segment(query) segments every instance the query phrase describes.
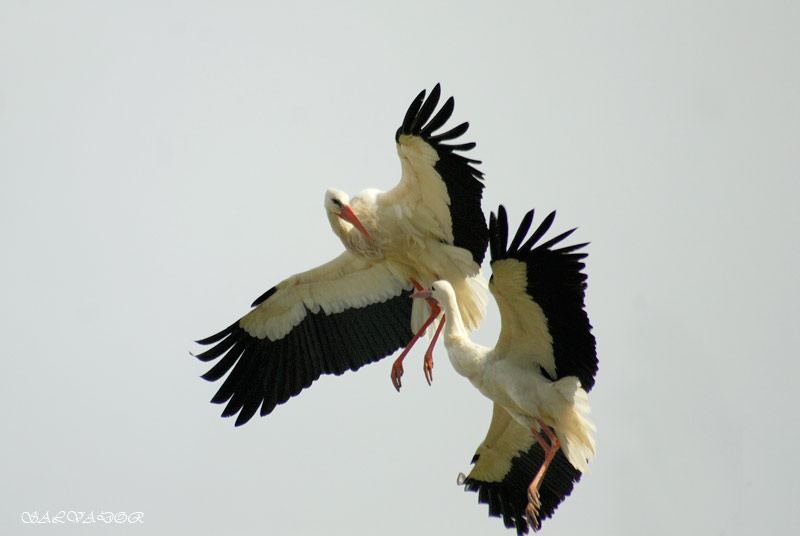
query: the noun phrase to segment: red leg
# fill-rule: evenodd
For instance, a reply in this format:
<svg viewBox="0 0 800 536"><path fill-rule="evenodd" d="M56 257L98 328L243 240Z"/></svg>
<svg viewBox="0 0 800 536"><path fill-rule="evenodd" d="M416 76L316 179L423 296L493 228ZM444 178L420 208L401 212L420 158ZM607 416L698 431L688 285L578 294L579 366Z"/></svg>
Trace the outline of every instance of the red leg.
<svg viewBox="0 0 800 536"><path fill-rule="evenodd" d="M540 445L544 451L547 451L550 447L551 443L546 440L545 439L540 433L532 429L531 430Z"/></svg>
<svg viewBox="0 0 800 536"><path fill-rule="evenodd" d="M552 460L560 447L560 442L550 429L541 419L536 418L549 441L549 445L540 433L532 429L533 434L544 450L544 460L539 470L533 479L528 489L528 499L529 503L526 509L526 516L531 527L535 530L539 529L538 510L541 505L539 494L539 490L544 477Z"/></svg>
<svg viewBox="0 0 800 536"><path fill-rule="evenodd" d="M426 299L431 309L431 313L429 317L424 323L405 348L401 354L395 361L392 367L391 378L394 386L399 393L401 386L401 378L403 374L402 362L410 350L419 338L427 329L442 310L439 306L433 299ZM411 279L412 283L417 290L423 290L423 288L416 280Z"/></svg>
<svg viewBox="0 0 800 536"><path fill-rule="evenodd" d="M433 374L432 375L433 363L433 359L432 352L445 322L445 315L443 315L438 327L428 348L425 354L423 367L425 376L429 386L432 384Z"/></svg>
<svg viewBox="0 0 800 536"><path fill-rule="evenodd" d="M550 444L551 445L558 441L556 437L550 427L545 424L541 419L537 417L536 420L540 425L547 436Z"/></svg>

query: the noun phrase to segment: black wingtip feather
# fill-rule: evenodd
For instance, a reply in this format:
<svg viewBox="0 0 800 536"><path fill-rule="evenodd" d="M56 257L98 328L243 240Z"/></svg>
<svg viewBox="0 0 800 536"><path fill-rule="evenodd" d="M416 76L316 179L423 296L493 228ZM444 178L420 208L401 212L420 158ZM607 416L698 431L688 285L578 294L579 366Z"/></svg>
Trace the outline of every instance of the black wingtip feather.
<svg viewBox="0 0 800 536"><path fill-rule="evenodd" d="M491 213L490 230L490 238L491 256L492 260L503 258L506 254L507 236L508 231L506 210L504 206L500 204L496 217L493 212Z"/></svg>
<svg viewBox="0 0 800 536"><path fill-rule="evenodd" d="M440 146L452 151L467 151L475 148L477 144L474 142L463 143L465 144L453 145L447 145L443 144Z"/></svg>
<svg viewBox="0 0 800 536"><path fill-rule="evenodd" d="M501 205L498 210L498 216L497 239L500 250L504 253L507 252L508 233L507 214L505 208Z"/></svg>
<svg viewBox="0 0 800 536"><path fill-rule="evenodd" d="M244 350L241 346L238 348L229 348L225 356L210 369L200 377L207 381L216 381L225 375L235 364Z"/></svg>
<svg viewBox="0 0 800 536"><path fill-rule="evenodd" d="M500 253L498 247L499 247L498 240L496 240L497 228L497 217L494 211L490 212L489 224L489 228L490 242L489 240L490 255L492 260L500 258Z"/></svg>
<svg viewBox="0 0 800 536"><path fill-rule="evenodd" d="M513 239L511 244L508 249L509 252L515 252L519 249L520 244L527 234L530 228L534 214L534 210L532 209L525 214Z"/></svg>
<svg viewBox="0 0 800 536"><path fill-rule="evenodd" d="M236 339L232 337L228 337L220 343L205 351L199 354L191 354L201 361L206 362L213 360L229 350L236 342Z"/></svg>
<svg viewBox="0 0 800 536"><path fill-rule="evenodd" d="M443 133L429 137L432 142L441 142L446 141L457 138L461 136L467 132L469 128L469 122L465 122ZM431 132L437 130L434 128L430 129L425 128Z"/></svg>
<svg viewBox="0 0 800 536"><path fill-rule="evenodd" d="M207 338L195 341L198 344L203 345L207 345L212 344L218 342L226 337L232 333L236 329L238 325L238 321L233 324L229 326L221 331Z"/></svg>
<svg viewBox="0 0 800 536"><path fill-rule="evenodd" d="M539 247L543 249L551 249L553 245L554 245L562 241L568 237L576 231L577 227L567 231L555 237L540 245Z"/></svg>
<svg viewBox="0 0 800 536"><path fill-rule="evenodd" d="M410 127L410 131L422 130L422 127L431 116L439 100L441 92L440 85L437 83L415 116Z"/></svg>
<svg viewBox="0 0 800 536"><path fill-rule="evenodd" d="M272 288L271 288L256 299L251 305L252 308L258 306L265 301L270 297L276 292L277 288L273 286Z"/></svg>
<svg viewBox="0 0 800 536"><path fill-rule="evenodd" d="M232 392L225 392L220 389L215 394L211 399L209 403L218 404L223 404L227 402L233 394Z"/></svg>
<svg viewBox="0 0 800 536"><path fill-rule="evenodd" d="M454 99L451 95L446 101L444 105L420 132L421 136L426 137L430 137L432 133L442 127L451 116L454 110ZM441 135L435 137L436 140L447 139L451 138L441 138ZM465 123L467 126L461 134L457 134L455 137L464 133L468 129L468 124ZM446 135L456 129L454 129L442 135Z"/></svg>
<svg viewBox="0 0 800 536"><path fill-rule="evenodd" d="M553 211L546 217L524 245L520 247L520 251L530 251L532 248L538 241L550 228L554 220L557 211Z"/></svg>
<svg viewBox="0 0 800 536"><path fill-rule="evenodd" d="M415 98L410 105L405 115L400 128L398 128L395 138L398 142L400 134L410 134L412 125L414 124L416 117L423 103L426 91L422 90Z"/></svg>
<svg viewBox="0 0 800 536"><path fill-rule="evenodd" d="M561 253L570 253L581 249L591 244L588 242L584 242L586 243L576 244L571 246L567 246L556 250ZM577 259L586 258L589 255L586 253L583 253L573 256Z"/></svg>

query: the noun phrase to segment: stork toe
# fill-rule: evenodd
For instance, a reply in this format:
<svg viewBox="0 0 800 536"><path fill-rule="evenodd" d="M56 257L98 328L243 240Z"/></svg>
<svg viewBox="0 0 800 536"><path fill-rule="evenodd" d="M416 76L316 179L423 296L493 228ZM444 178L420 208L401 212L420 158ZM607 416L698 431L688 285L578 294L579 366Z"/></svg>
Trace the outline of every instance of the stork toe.
<svg viewBox="0 0 800 536"><path fill-rule="evenodd" d="M392 367L391 375L391 379L395 389L399 392L402 385L401 379L403 372L402 360L398 358L394 363Z"/></svg>
<svg viewBox="0 0 800 536"><path fill-rule="evenodd" d="M525 512L528 524L534 531L538 531L540 527L538 516L538 506L536 506L531 502L529 502L526 508ZM530 500L530 494L529 497ZM538 497L537 500L538 503Z"/></svg>
<svg viewBox="0 0 800 536"><path fill-rule="evenodd" d="M433 360L432 355L426 354L424 359L423 366L424 374L429 386L432 384L433 378Z"/></svg>

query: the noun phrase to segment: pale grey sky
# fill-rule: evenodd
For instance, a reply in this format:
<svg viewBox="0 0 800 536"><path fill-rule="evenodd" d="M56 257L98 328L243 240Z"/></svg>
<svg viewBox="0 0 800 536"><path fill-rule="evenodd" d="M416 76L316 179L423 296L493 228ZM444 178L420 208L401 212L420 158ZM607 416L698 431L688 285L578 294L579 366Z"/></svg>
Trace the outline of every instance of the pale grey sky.
<svg viewBox="0 0 800 536"><path fill-rule="evenodd" d="M321 208L325 189L391 188L400 176L393 136L412 97L437 83L456 100L455 121L468 120L486 178L485 211L505 204L514 223L529 209L558 210L556 229L579 228L575 239L590 241L588 308L598 342L600 372L591 396L599 450L591 471L543 527L543 534L724 535L777 532L789 525L798 491L796 459L798 312L800 133L799 3L793 2L512 2L488 8L485 2L322 3L176 2L1 2L0 7L0 214L2 239L3 439L0 533L27 534L21 513L67 510L144 512L141 526L52 528L59 534L97 534L513 534L455 483L488 428L492 405L451 369L443 347L438 347L433 388L423 381L421 348L410 354L400 395L389 384L390 359L340 377L324 378L272 414L236 429L209 400L218 387L199 378L208 368L190 356L194 341L229 325L263 291L292 273L318 265L342 251ZM473 339L492 346L500 329L494 308Z"/></svg>

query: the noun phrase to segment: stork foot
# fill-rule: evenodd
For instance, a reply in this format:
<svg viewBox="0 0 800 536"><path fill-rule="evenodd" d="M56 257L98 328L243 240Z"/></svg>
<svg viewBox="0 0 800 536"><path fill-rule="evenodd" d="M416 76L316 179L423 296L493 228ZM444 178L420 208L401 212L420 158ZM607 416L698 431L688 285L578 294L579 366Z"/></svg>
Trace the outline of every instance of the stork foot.
<svg viewBox="0 0 800 536"><path fill-rule="evenodd" d="M392 383L397 391L399 392L402 385L401 380L403 373L402 359L397 359L394 363L392 367L391 376Z"/></svg>
<svg viewBox="0 0 800 536"><path fill-rule="evenodd" d="M429 386L432 384L433 378L433 359L432 354L426 353L423 364L423 368L426 380Z"/></svg>
<svg viewBox="0 0 800 536"><path fill-rule="evenodd" d="M541 505L538 489L532 485L528 490L528 504L525 511L527 520L529 525L534 531L538 531L540 527L538 516Z"/></svg>
<svg viewBox="0 0 800 536"><path fill-rule="evenodd" d="M425 354L423 366L424 374L429 386L432 386L433 376L433 357L432 353L434 347L443 328L446 319L444 314L442 317L431 342ZM440 307L435 302L431 305L436 305L437 309ZM431 320L434 318L432 315Z"/></svg>

